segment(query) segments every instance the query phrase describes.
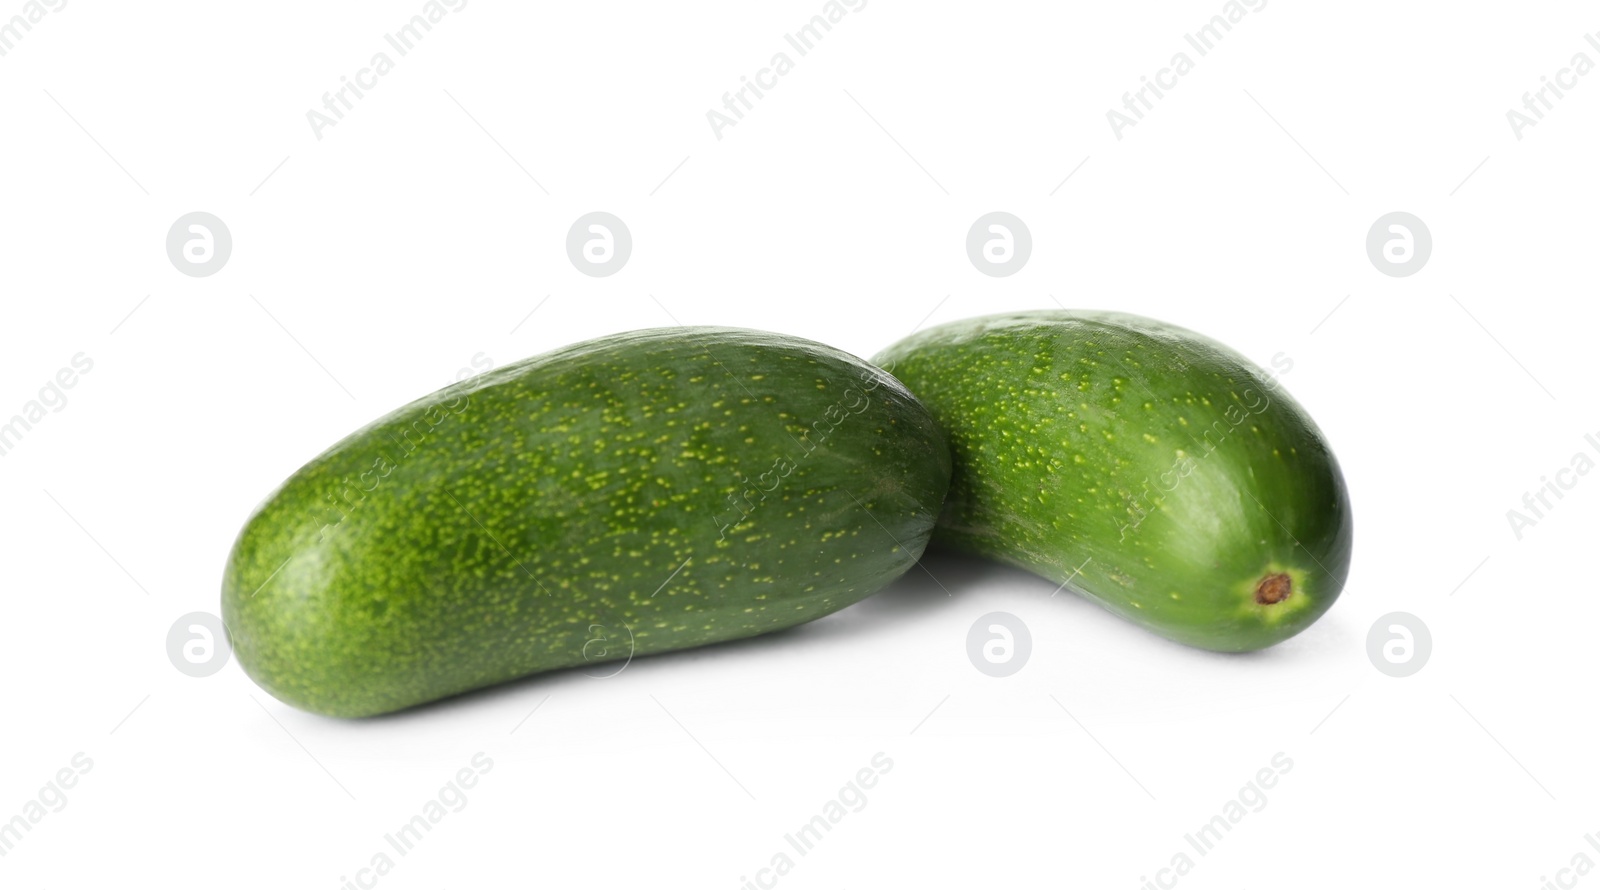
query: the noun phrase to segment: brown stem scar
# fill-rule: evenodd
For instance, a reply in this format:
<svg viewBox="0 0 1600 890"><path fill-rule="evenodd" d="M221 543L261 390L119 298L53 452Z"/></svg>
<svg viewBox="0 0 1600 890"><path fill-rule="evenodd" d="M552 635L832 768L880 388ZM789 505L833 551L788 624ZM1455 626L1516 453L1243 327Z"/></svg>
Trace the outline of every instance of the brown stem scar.
<svg viewBox="0 0 1600 890"><path fill-rule="evenodd" d="M1282 573L1274 573L1262 578L1255 590L1255 602L1264 605L1269 605L1281 602L1289 597L1293 591L1292 581L1289 575Z"/></svg>

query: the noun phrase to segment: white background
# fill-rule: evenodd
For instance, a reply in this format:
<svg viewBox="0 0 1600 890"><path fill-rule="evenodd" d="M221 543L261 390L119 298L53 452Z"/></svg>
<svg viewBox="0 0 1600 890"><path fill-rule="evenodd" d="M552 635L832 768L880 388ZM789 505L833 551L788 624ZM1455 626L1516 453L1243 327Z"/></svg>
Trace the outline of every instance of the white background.
<svg viewBox="0 0 1600 890"><path fill-rule="evenodd" d="M20 410L78 352L94 361L68 396L1 459L0 820L12 818L80 751L94 766L0 861L4 887L101 886L141 874L168 886L341 887L479 751L495 766L378 886L741 886L783 850L796 860L778 887L1144 885L1181 850L1195 862L1178 887L1539 886L1582 852L1600 862L1594 735L1594 539L1600 476L1585 477L1519 541L1505 515L1600 433L1594 393L1597 75L1590 75L1517 140L1505 113L1582 51L1600 22L1588 5L1270 4L1251 12L1203 59L1183 41L1224 4L871 3L850 13L719 141L705 115L778 52L822 2L516 5L477 0L448 15L319 141L305 117L423 3L73 3L47 14L0 59L0 420ZM1174 646L1024 573L941 557L856 608L771 638L637 661L610 680L568 671L384 719L347 723L297 712L260 691L233 664L209 679L187 678L167 661L167 630L185 612L217 611L221 566L250 508L306 459L364 422L449 382L480 353L499 364L608 332L681 323L778 329L868 356L922 325L1055 303L1149 314L1218 337L1264 365L1282 352L1294 365L1282 381L1325 429L1344 465L1357 518L1353 574L1337 606L1303 635L1259 655L1224 657ZM567 227L593 209L617 213L633 231L633 257L611 278L581 276L563 250ZM1395 209L1417 214L1433 231L1433 258L1412 278L1379 275L1363 248L1372 221ZM1033 258L1010 278L979 275L963 249L971 222L992 209L1015 213L1032 229ZM231 227L232 260L211 278L179 275L163 249L172 221L201 209ZM1391 679L1369 662L1365 637L1379 615L1412 612L1432 630L1433 656L1414 677ZM964 652L969 626L996 609L1027 622L1034 653L1012 678L981 675ZM807 857L784 843L879 751L894 767ZM1184 843L1280 751L1294 767L1207 856ZM1182 50L1196 68L1119 141L1105 113Z"/></svg>

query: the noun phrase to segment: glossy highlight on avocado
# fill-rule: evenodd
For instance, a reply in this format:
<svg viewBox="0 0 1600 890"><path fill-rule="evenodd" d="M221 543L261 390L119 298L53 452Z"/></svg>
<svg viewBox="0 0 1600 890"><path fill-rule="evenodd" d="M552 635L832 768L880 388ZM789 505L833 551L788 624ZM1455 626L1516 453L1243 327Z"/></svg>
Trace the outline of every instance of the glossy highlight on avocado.
<svg viewBox="0 0 1600 890"><path fill-rule="evenodd" d="M282 701L312 712L351 717L385 713L546 670L611 661L756 635L800 624L849 606L914 565L930 536L950 475L949 452L927 412L893 377L846 353L798 338L741 329L675 328L628 333L582 343L487 372L399 409L349 436L295 472L250 518L228 558L221 607L237 658L251 678Z"/></svg>
<svg viewBox="0 0 1600 890"><path fill-rule="evenodd" d="M879 354L873 361L896 375L927 406L950 442L954 464L952 486L933 542L1017 565L1065 585L1158 634L1192 646L1227 652L1268 647L1305 629L1330 607L1345 584L1352 547L1351 507L1338 462L1318 427L1273 377L1221 344L1177 326L1122 313L1046 309L954 322L913 335Z"/></svg>

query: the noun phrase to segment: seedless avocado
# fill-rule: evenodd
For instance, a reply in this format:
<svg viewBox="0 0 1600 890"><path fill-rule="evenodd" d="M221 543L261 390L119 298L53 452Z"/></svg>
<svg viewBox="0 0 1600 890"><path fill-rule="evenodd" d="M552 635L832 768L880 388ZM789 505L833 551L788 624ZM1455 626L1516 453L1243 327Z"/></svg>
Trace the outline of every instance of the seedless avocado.
<svg viewBox="0 0 1600 890"><path fill-rule="evenodd" d="M1270 646L1303 630L1331 606L1347 578L1352 542L1351 506L1337 460L1312 418L1270 376L1235 351L1189 330L1127 314L1063 310L1026 312L959 321L916 334L884 351L873 360L897 376L928 407L950 442L954 462L953 483L933 542L1017 565L1082 593L1110 610L1173 640L1206 649L1241 652Z"/></svg>
<svg viewBox="0 0 1600 890"><path fill-rule="evenodd" d="M234 546L225 571L221 610L240 664L264 689L291 705L322 714L352 717L380 714L545 670L617 660L756 635L811 621L862 599L914 565L929 538L950 477L949 451L927 412L896 379L855 357L813 342L755 331L715 328L676 328L635 332L586 342L487 372L399 409L341 441L293 474L250 518Z"/></svg>

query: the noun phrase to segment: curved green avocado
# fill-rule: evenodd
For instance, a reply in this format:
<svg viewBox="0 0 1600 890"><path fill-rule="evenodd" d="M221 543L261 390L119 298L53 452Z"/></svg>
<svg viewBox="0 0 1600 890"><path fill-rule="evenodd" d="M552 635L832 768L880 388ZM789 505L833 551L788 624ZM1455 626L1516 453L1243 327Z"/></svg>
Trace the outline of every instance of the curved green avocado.
<svg viewBox="0 0 1600 890"><path fill-rule="evenodd" d="M583 343L491 371L401 408L338 443L293 474L248 520L227 562L221 609L239 662L252 679L279 699L312 712L351 717L388 712L538 672L691 647L779 630L832 613L872 593L913 565L929 539L950 475L949 452L926 410L891 376L848 354L808 341L743 329L679 328L635 332Z"/></svg>
<svg viewBox="0 0 1600 890"><path fill-rule="evenodd" d="M933 543L1015 564L1077 590L1110 610L1170 639L1206 649L1241 652L1270 646L1305 629L1331 606L1346 580L1351 552L1353 518L1338 463L1319 429L1272 377L1220 343L1181 328L1127 314L1064 310L1025 312L955 322L913 335L873 359L898 377L928 407L951 443L955 473Z"/></svg>

